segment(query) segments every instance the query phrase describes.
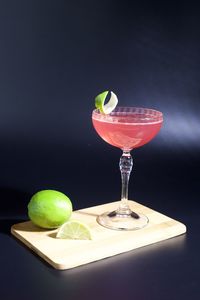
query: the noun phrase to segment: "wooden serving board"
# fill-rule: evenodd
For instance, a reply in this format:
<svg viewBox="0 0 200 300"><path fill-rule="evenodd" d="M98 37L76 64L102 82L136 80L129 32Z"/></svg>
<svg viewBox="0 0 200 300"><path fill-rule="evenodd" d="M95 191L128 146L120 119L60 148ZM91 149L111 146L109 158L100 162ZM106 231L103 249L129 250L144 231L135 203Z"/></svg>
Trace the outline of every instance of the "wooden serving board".
<svg viewBox="0 0 200 300"><path fill-rule="evenodd" d="M138 203L133 201L129 201L130 207L137 212L145 214L149 219L149 223L145 228L134 231L118 231L104 228L96 222L96 217L103 212L115 210L118 206L118 202L111 203L88 208L76 211L73 212L72 218L80 220L89 225L93 236L92 240L65 240L56 238L56 234L57 230L41 230L29 221L13 225L11 228L11 233L22 242L55 268L61 270L73 268L85 264L102 259L148 245L177 236L186 232L186 226L179 222L153 210Z"/></svg>

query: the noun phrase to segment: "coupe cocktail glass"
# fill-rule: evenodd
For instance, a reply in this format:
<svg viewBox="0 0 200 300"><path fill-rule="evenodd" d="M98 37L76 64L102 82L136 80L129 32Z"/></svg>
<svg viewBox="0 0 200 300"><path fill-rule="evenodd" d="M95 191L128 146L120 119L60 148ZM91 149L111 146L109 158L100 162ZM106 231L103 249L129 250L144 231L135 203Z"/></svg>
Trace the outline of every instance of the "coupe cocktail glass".
<svg viewBox="0 0 200 300"><path fill-rule="evenodd" d="M142 228L148 224L148 218L144 215L131 210L128 201L128 183L133 164L132 157L130 153L133 149L140 147L152 140L157 134L162 126L163 116L161 112L153 109L134 107L117 107L108 115L103 114L97 109L93 110L92 115L92 120L94 128L103 140L112 145L121 149L123 153L120 159L119 167L121 172L122 184L121 200L118 208L114 211L106 212L97 217L97 222L107 228L119 230L133 230Z"/></svg>

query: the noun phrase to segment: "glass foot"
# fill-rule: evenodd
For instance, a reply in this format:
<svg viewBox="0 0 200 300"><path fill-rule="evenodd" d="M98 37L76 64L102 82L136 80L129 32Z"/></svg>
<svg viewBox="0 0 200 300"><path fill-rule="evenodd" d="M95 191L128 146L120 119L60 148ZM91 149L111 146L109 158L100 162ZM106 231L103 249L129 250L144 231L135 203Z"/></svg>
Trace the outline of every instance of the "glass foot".
<svg viewBox="0 0 200 300"><path fill-rule="evenodd" d="M144 227L148 224L149 220L148 219L145 215L132 212L128 214L120 214L116 211L112 211L114 212L106 212L101 215L100 214L97 218L97 222L101 225L107 228L117 230L136 230L140 229Z"/></svg>

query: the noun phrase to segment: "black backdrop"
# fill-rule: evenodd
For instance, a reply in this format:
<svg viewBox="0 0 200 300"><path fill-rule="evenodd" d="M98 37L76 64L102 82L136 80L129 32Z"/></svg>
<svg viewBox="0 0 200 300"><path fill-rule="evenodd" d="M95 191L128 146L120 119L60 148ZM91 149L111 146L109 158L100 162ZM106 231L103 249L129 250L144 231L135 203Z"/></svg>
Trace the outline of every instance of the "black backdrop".
<svg viewBox="0 0 200 300"><path fill-rule="evenodd" d="M26 214L26 205L32 194L39 190L48 188L63 191L72 199L75 208L118 200L120 196L120 177L118 166L120 151L104 143L95 133L91 123L91 112L94 107L94 96L107 88L117 93L120 105L147 106L161 110L164 115L164 126L154 141L133 153L135 164L130 184L130 198L134 198L141 202L165 210L183 210L182 205L192 201L192 206L197 206L196 195L198 188L198 170L200 141L199 98L200 94L199 83L200 20L197 8L176 0L172 5L166 3L161 6L149 2L125 1L0 1L0 98L1 104L0 115L1 167L0 178L2 210L9 215L12 207L17 213Z"/></svg>
<svg viewBox="0 0 200 300"><path fill-rule="evenodd" d="M107 292L117 299L121 295L127 299L172 299L199 299L199 212L200 120L199 116L200 102L199 80L200 76L200 11L198 7L183 1L163 1L159 3L151 1L125 1L105 0L97 1L87 0L83 1L1 0L0 5L0 186L0 227L1 253L0 259L1 269L1 294L4 300L17 298L24 299L38 299L47 297L66 299L67 294L72 299L83 299L90 292L93 299L106 299ZM164 125L158 136L150 143L133 152L134 166L129 189L130 198L181 221L187 225L188 235L137 251L69 272L58 273L44 265L26 249L21 247L8 235L11 224L27 217L27 205L32 194L42 189L55 189L66 193L71 199L75 209L113 201L119 200L121 187L118 164L121 151L105 143L97 135L92 126L91 113L94 107L94 96L106 89L112 90L118 95L120 106L148 106L162 111L164 115Z"/></svg>

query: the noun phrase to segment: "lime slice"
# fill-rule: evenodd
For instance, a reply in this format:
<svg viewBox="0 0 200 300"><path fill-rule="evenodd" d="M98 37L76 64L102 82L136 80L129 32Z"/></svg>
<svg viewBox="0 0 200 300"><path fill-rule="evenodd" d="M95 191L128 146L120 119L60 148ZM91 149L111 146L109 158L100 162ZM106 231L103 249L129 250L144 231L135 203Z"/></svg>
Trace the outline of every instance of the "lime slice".
<svg viewBox="0 0 200 300"><path fill-rule="evenodd" d="M108 93L108 91L105 91L100 94L96 96L95 100L95 104L96 108L100 110L100 112L105 113L103 114L108 114L112 112L114 110L118 103L118 99L116 95L111 91L111 95L109 101L104 105L106 97Z"/></svg>
<svg viewBox="0 0 200 300"><path fill-rule="evenodd" d="M84 240L90 240L92 239L90 229L87 225L77 220L70 220L62 225L58 230L56 237L62 239L67 239Z"/></svg>

